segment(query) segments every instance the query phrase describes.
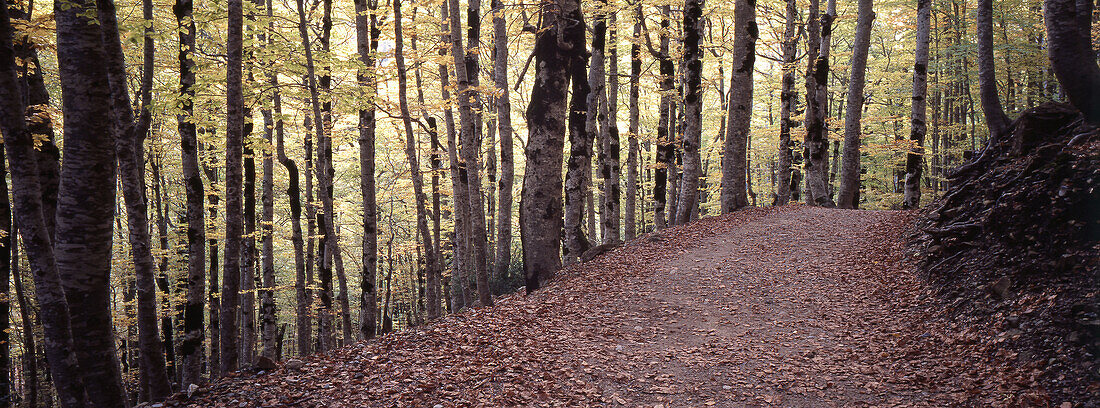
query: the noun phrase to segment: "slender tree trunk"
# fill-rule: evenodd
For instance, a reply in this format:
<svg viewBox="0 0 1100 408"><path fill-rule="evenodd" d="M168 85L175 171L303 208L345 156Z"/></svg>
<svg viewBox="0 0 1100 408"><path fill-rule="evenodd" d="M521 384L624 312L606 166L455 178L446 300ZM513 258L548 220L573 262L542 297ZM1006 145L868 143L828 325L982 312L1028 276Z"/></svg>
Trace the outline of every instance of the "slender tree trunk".
<svg viewBox="0 0 1100 408"><path fill-rule="evenodd" d="M583 56L573 61L570 72L572 79L572 91L568 123L569 129L570 153L567 163L564 190L564 207L565 263L570 264L578 261L580 257L591 245L584 228L586 202L590 192L593 143L593 138L598 131L599 93L604 92L603 86L605 79L603 72L606 37L606 20L602 14L597 14L594 19L590 61L591 69L585 70L586 62ZM594 231L589 227L588 234L594 235Z"/></svg>
<svg viewBox="0 0 1100 408"><path fill-rule="evenodd" d="M811 205L832 206L826 181L827 175L827 129L825 123L826 110L825 103L827 95L827 83L829 71L829 53L832 23L835 18L835 0L829 0L826 13L820 13L818 0L810 0L810 20L807 31L808 41L808 66L806 78L806 111L805 115L806 133L804 144L805 176L807 197L806 202Z"/></svg>
<svg viewBox="0 0 1100 408"><path fill-rule="evenodd" d="M492 0L494 39L494 59L493 76L497 94L496 103L498 134L500 141L500 177L497 188L498 192L496 258L495 273L499 281L504 281L507 277L511 263L512 229L512 215L514 175L513 142L513 129L511 121L511 109L508 80L508 35L503 0Z"/></svg>
<svg viewBox="0 0 1100 408"><path fill-rule="evenodd" d="M977 8L976 27L978 47L978 70L981 104L991 140L998 140L1009 126L1009 120L1003 109L997 89L996 74L993 45L993 0L977 0ZM1090 63L1095 66L1095 59Z"/></svg>
<svg viewBox="0 0 1100 408"><path fill-rule="evenodd" d="M341 321L342 341L339 345L343 346L349 344L355 341L355 331L352 327L347 279L342 258L341 252L338 247L333 256L333 262L338 286L340 291L336 299L339 306L339 314Z"/></svg>
<svg viewBox="0 0 1100 408"><path fill-rule="evenodd" d="M875 16L872 0L858 0L858 16L850 67L849 91L846 104L843 160L837 206L841 208L858 208L860 193L860 141L862 130L861 120L862 116L867 62L871 33Z"/></svg>
<svg viewBox="0 0 1100 408"><path fill-rule="evenodd" d="M908 209L914 209L920 207L921 197L921 181L924 162L924 152L923 145L927 130L927 86L930 28L930 19L932 4L931 0L917 0L917 25L914 64L913 69L913 84L911 108L911 130L910 137L911 147L906 158L906 171L904 193L902 207Z"/></svg>
<svg viewBox="0 0 1100 408"><path fill-rule="evenodd" d="M306 79L312 111L312 121L313 127L316 132L314 136L317 147L317 159L313 171L317 174L319 196L324 206L324 193L327 189L324 183L324 176L327 172L323 157L325 133L325 122L321 112L321 107L318 87L316 78L312 48L309 38L304 0L297 0L298 26L301 43L306 55L307 65ZM332 264L327 261L328 237L332 237L326 226L330 213L317 217L319 232L326 238L322 238L320 245L321 256L319 260L321 280L325 280L325 268ZM321 351L327 350L332 340L324 338L329 332L326 328L326 315L331 312L332 300L322 289L319 329L322 338L318 338ZM314 176L307 170L307 180ZM312 187L307 181L307 188ZM310 151L310 145L305 150Z"/></svg>
<svg viewBox="0 0 1100 408"><path fill-rule="evenodd" d="M161 401L172 392L165 367L164 350L159 333L156 300L156 272L152 252L144 174L144 149L142 144L150 122L148 108L152 83L154 51L150 28L146 31L144 55L143 80L139 91L142 109L136 121L131 106L127 87L125 61L120 42L113 0L98 0L99 21L102 32L112 99L113 141L126 207L130 249L135 271L137 294L137 320L143 387L147 387L149 401ZM91 388L108 387L121 378L103 380L91 364L101 365L108 364L117 371L116 363L100 361L104 354L77 352L77 357L86 373L85 384ZM113 406L126 400L120 386L116 396L112 387L105 392L88 393L96 405ZM105 344L88 342L82 337L74 337L77 350L113 349L113 341ZM152 19L152 3L142 5L146 19ZM83 324L74 313L74 330L80 331ZM106 224L110 225L114 215L112 208ZM110 250L108 246L107 257L109 272Z"/></svg>
<svg viewBox="0 0 1100 408"><path fill-rule="evenodd" d="M417 155L417 146L413 131L407 99L407 77L404 56L402 18L400 1L394 1L393 6L394 11L395 49L395 56L398 73L398 80L399 106L405 133L405 155L409 164L415 199L417 232L424 248L424 263L428 275L435 274L441 264L438 260L437 250L434 246L431 231L428 224L427 199L424 189L422 176ZM439 300L435 291L428 291L426 301L429 306L429 318L439 317Z"/></svg>
<svg viewBox="0 0 1100 408"><path fill-rule="evenodd" d="M26 294L19 262L19 233L17 224L13 218L10 248L10 269L15 287L15 296L18 302L22 333L23 386L24 388L23 397L27 407L38 407L38 393L39 377L38 372L37 343L34 331L35 322L31 316L31 306Z"/></svg>
<svg viewBox="0 0 1100 408"><path fill-rule="evenodd" d="M758 36L758 31L755 16L755 0L741 0L736 3L734 28L735 34L733 56L734 65L731 75L731 96L723 159L723 177L721 199L722 213L728 213L748 205L747 189L747 145L751 125L753 82L753 69L755 61L755 46Z"/></svg>
<svg viewBox="0 0 1100 408"><path fill-rule="evenodd" d="M796 22L799 17L795 0L787 0L785 10L785 25L784 38L782 46L783 60L782 71L780 121L779 145L777 155L776 198L775 205L784 205L790 202L792 193L791 188L793 157L792 152L793 146L791 142L792 112L797 106L797 96L794 88L795 74L795 61L797 49L798 37L796 30Z"/></svg>
<svg viewBox="0 0 1100 408"><path fill-rule="evenodd" d="M619 61L618 50L618 26L617 13L612 11L608 19L609 26L607 52L608 59L607 78L608 83L606 97L602 93L600 97L606 99L602 105L607 110L605 127L601 134L600 154L602 185L602 196L603 204L600 212L601 218L601 237L604 243L616 243L621 242L620 228L621 209L620 204L621 195L620 182L621 175L618 118L619 73L618 68Z"/></svg>
<svg viewBox="0 0 1100 408"><path fill-rule="evenodd" d="M578 0L554 0L540 8L540 29L536 36L535 51L536 75L527 112L529 134L525 154L527 159L520 206L520 220L526 289L529 294L547 283L561 266L560 247L563 214L561 205L562 183L561 169L566 125L567 102L566 95L571 65L579 59L574 55L583 52L585 27Z"/></svg>
<svg viewBox="0 0 1100 408"><path fill-rule="evenodd" d="M244 105L242 80L243 14L242 0L229 0L228 5L229 12L227 44L227 91L226 170L225 193L226 198L225 231L225 255L223 265L223 280L221 289L220 336L220 372L225 373L237 370L239 363L238 337L239 330L237 318L240 304L240 295L243 222L243 200L242 193Z"/></svg>
<svg viewBox="0 0 1100 408"><path fill-rule="evenodd" d="M459 151L461 156L460 176L468 190L467 197L469 201L468 222L468 240L473 272L475 276L479 301L482 306L492 306L492 299L488 282L488 271L486 267L486 243L485 212L480 190L480 179L478 163L480 125L473 111L475 104L480 108L481 102L475 87L478 74L476 58L464 55L460 28L459 5L458 0L449 0L450 15L451 51L455 64L455 77L461 126ZM480 15L477 10L478 0L473 0L469 6L468 24L471 33L478 32ZM471 40L476 40L477 36L472 36Z"/></svg>
<svg viewBox="0 0 1100 408"><path fill-rule="evenodd" d="M221 334L219 313L221 309L218 266L220 262L218 255L219 246L217 236L217 214L218 204L220 200L216 185L218 181L217 169L211 164L216 161L214 149L207 150L210 157L201 162L204 171L210 184L210 188L207 194L211 224L206 232L207 243L209 247L208 276L209 287L208 294L210 345L210 355L207 361L211 379L220 377L220 342ZM198 129L200 133L205 133L203 129ZM200 141L199 148L203 147ZM214 130L209 130L212 135Z"/></svg>
<svg viewBox="0 0 1100 408"><path fill-rule="evenodd" d="M704 177L700 153L702 126L702 85L703 54L700 43L703 32L702 10L704 6L704 0L687 0L685 4L683 25L684 29L684 52L683 61L685 72L684 107L685 121L683 145L684 152L683 177L681 184L680 197L676 213L677 224L688 224L693 218L693 214L697 214L700 178ZM748 74L751 82L751 62ZM748 7L754 8L753 0Z"/></svg>
<svg viewBox="0 0 1100 408"><path fill-rule="evenodd" d="M252 133L254 126L249 120L245 122L243 134L243 213L244 235L242 239L241 268L241 294L240 321L241 329L240 360L241 367L248 367L253 365L255 353L256 333L256 296L255 271L256 261L255 256L256 208L255 189L256 169L254 155ZM248 69L247 80L250 83L254 82L251 65ZM252 110L249 106L245 108L245 118L253 118Z"/></svg>
<svg viewBox="0 0 1100 408"><path fill-rule="evenodd" d="M15 212L34 275L44 334L47 340L46 355L60 405L64 407L85 407L85 390L74 352L69 309L44 215L42 192L39 182L32 134L27 131L24 117L25 109L12 45L14 34L9 15L9 5L6 0L0 0L0 110L0 125L11 170ZM97 63L103 60L102 36L97 26L90 24L94 17L95 5L89 1L73 3L72 7L55 12L59 42L57 50L62 74L62 84L66 90L63 96L63 107L69 118L90 120L70 123L66 120L66 134L74 138L76 147L88 145L86 139L109 134L109 87L105 67ZM77 152L73 164L87 164L90 155ZM101 176L105 169L113 169L113 162L108 162L99 172L81 176L90 177ZM103 324L110 330L109 310L105 307L108 319ZM99 148L110 154L109 142ZM88 69L78 69L81 63L90 63ZM110 227L107 227L107 242L110 247Z"/></svg>
<svg viewBox="0 0 1100 408"><path fill-rule="evenodd" d="M1093 4L1088 1L1062 0L1045 0L1045 24L1048 36L1048 52L1052 69L1069 101L1083 113L1087 121L1094 124L1100 124L1100 68L1096 63L1095 51L1092 46L1091 35Z"/></svg>
<svg viewBox="0 0 1100 408"><path fill-rule="evenodd" d="M444 110L444 115L447 134L449 172L452 184L452 189L454 216L453 260L451 280L452 302L450 306L454 312L462 308L465 303L465 294L468 290L466 271L468 271L468 258L470 254L467 236L469 207L468 194L469 190L460 174L455 120L450 106L454 103L451 99L449 74L447 64L439 64L439 71L441 86L441 99L448 102L448 106ZM450 4L446 1L441 6L441 44L451 44L450 13ZM441 47L439 53L441 58L446 57L451 47Z"/></svg>
<svg viewBox="0 0 1100 408"><path fill-rule="evenodd" d="M12 298L10 288L11 275L13 271L11 259L13 252L12 246L14 242L13 218L8 193L6 167L3 150L0 150L0 191L0 228L4 233L0 238L0 297L0 316L4 316L0 320L0 407L11 407L14 399L13 393L14 389L11 373L13 369L10 356L11 348L11 334L12 330L10 315ZM24 331L32 326L23 326ZM4 37L0 37L0 41L4 41Z"/></svg>
<svg viewBox="0 0 1100 408"><path fill-rule="evenodd" d="M360 336L366 340L376 335L377 296L375 284L377 279L375 274L378 267L377 249L377 208L375 188L375 136L376 126L373 100L376 96L376 84L369 72L375 68L375 54L377 50L380 33L376 17L377 3L369 0L355 0L356 18L357 48L360 60L367 69L357 72L358 85L367 96L368 104L359 110L359 149L361 200L363 215L362 254L360 326Z"/></svg>
<svg viewBox="0 0 1100 408"><path fill-rule="evenodd" d="M638 141L640 126L639 97L640 96L639 87L641 72L641 48L642 24L641 5L639 1L632 13L635 19L631 51L631 62L628 117L629 115L628 145L626 179L626 198L624 204L625 217L624 222L624 232L626 240L634 239L639 230L644 229L644 220L639 226L636 220L637 211L639 150Z"/></svg>
<svg viewBox="0 0 1100 408"><path fill-rule="evenodd" d="M420 106L420 115L427 123L430 147L429 159L431 170L431 194L432 206L430 214L432 225L432 245L436 250L437 267L428 271L427 282L427 289L436 300L433 307L431 303L427 309L429 319L438 318L442 313L441 297L442 293L442 273L443 265L441 239L441 199L440 188L441 156L440 152L444 149L439 140L439 131L436 117L429 115L426 108L425 95L423 88L423 80L421 70L422 64L418 64L414 71L417 91L417 100ZM411 49L416 50L418 35L411 35ZM414 6L414 22L418 10Z"/></svg>
<svg viewBox="0 0 1100 408"><path fill-rule="evenodd" d="M150 149L151 156L149 163L154 183L153 188L154 205L157 215L157 232L159 244L159 250L157 265L156 285L161 294L160 333L165 354L166 370L171 384L179 384L181 374L179 361L177 360L175 336L176 325L172 318L178 319L182 317L182 305L173 306L173 299L171 291L172 286L169 279L169 255L171 250L169 242L168 231L169 221L167 217L168 208L167 187L161 171L163 167L163 157L158 149ZM178 287L181 280L176 282ZM153 134L158 134L154 129Z"/></svg>
<svg viewBox="0 0 1100 408"><path fill-rule="evenodd" d="M674 87L675 69L672 59L669 53L670 19L671 12L669 6L665 5L661 7L661 24L660 47L657 57L659 61L660 87L661 92L659 121L657 131L657 144L656 148L653 196L654 200L654 222L657 229L663 229L675 220L668 220L675 217L666 217L666 206L668 199L668 182L671 169L674 176L675 135L672 130L673 126L674 116L672 112L675 102L671 95Z"/></svg>
<svg viewBox="0 0 1100 408"><path fill-rule="evenodd" d="M338 250L338 236L335 230L333 192L332 180L334 176L332 162L331 131L331 104L329 100L331 77L328 73L330 68L324 65L319 72L314 68L315 64L312 51L307 51L307 72L311 93L310 99L314 106L314 121L316 132L316 159L314 169L317 182L317 196L321 203L321 211L317 217L318 231L321 235L318 247L320 254L317 267L320 286L320 305L318 326L320 350L325 351L335 348L335 312L333 281L333 271L334 255ZM331 0L322 0L323 9L320 41L324 57L329 54L331 38ZM303 47L309 47L308 34L302 34ZM300 18L304 17L304 13L300 13Z"/></svg>
<svg viewBox="0 0 1100 408"><path fill-rule="evenodd" d="M310 354L310 337L309 300L305 269L304 245L301 224L301 194L299 186L299 172L296 163L286 155L284 144L285 123L282 119L282 107L277 75L270 73L269 80L275 90L273 94L273 109L277 119L275 121L276 155L288 174L288 187L287 191L290 207L292 231L292 243L294 251L295 269L296 329L298 352L301 357Z"/></svg>
<svg viewBox="0 0 1100 408"><path fill-rule="evenodd" d="M273 151L268 147L264 147L262 155L263 176L262 181L262 218L261 222L262 262L262 289L259 293L261 298L261 308L262 356L276 362L280 356L280 346L275 298L276 282L273 241L274 235L274 168ZM279 117L274 119L271 109L266 108L262 111L264 123L264 138L267 146L272 146L275 141L274 133L278 132L281 141L283 129L281 110L281 96L278 90L276 75L272 66L268 64L267 69L268 80L273 89L272 102L277 105ZM269 21L268 30L274 30L272 0L266 0L265 8ZM262 44L270 46L273 41L262 33L257 37Z"/></svg>

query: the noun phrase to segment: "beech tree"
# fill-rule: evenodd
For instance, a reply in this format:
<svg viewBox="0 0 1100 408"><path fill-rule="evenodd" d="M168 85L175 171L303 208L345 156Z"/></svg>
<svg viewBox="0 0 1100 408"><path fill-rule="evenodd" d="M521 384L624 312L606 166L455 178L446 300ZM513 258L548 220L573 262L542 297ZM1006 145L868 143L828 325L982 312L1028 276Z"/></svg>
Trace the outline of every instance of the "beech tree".
<svg viewBox="0 0 1100 408"><path fill-rule="evenodd" d="M240 280L243 225L243 133L244 129L243 68L243 9L242 0L230 0L227 5L229 14L227 42L226 110L225 169L225 195L226 199L224 260L223 265L220 304L220 369L223 373L237 370L239 363L238 337L239 333L238 316L240 301Z"/></svg>
<svg viewBox="0 0 1100 408"><path fill-rule="evenodd" d="M997 84L993 45L993 9L992 0L977 0L976 26L978 50L978 74L981 104L991 141L1001 138L1009 125L1009 120L1004 111L997 89Z"/></svg>
<svg viewBox="0 0 1100 408"><path fill-rule="evenodd" d="M872 0L860 0L858 4L858 17L851 58L850 69L849 87L846 106L844 144L840 187L838 193L837 205L841 208L857 208L860 200L860 148L862 129L861 119L863 110L865 81L868 55L872 26L875 17Z"/></svg>
<svg viewBox="0 0 1100 408"><path fill-rule="evenodd" d="M755 9L756 5L754 0L743 0L735 4L735 23L734 65L731 75L730 89L731 95L723 159L722 194L721 198L722 212L727 213L748 205L746 178L746 157L747 141L749 136L752 107L753 77L755 58L755 44L759 35L755 18Z"/></svg>
<svg viewBox="0 0 1100 408"><path fill-rule="evenodd" d="M1090 2L1063 0L1044 0L1044 20L1048 37L1050 64L1071 103L1080 110L1088 121L1095 124L1100 122L1100 82L1100 69L1097 65L1092 40L1092 18L1094 5ZM983 89L983 102L985 93Z"/></svg>
<svg viewBox="0 0 1100 408"><path fill-rule="evenodd" d="M919 207L921 199L921 177L923 172L924 152L923 146L927 130L927 84L932 0L918 0L917 7L917 24L915 53L913 69L913 85L911 109L911 127L910 140L913 146L906 158L906 166L905 191L903 201L903 208L911 209Z"/></svg>
<svg viewBox="0 0 1100 408"><path fill-rule="evenodd" d="M14 212L34 276L36 293L46 346L46 358L60 406L74 408L86 406L85 388L74 351L69 307L46 221L32 135L24 123L24 106L12 42L14 34L6 0L0 0L0 92L3 97L0 104L4 145L11 171ZM58 57L75 64L89 63L91 69L78 69L74 64L68 67L63 85L69 90L63 99L63 105L73 117L82 117L90 121L67 124L65 133L76 138L109 135L109 86L105 66L91 63L103 58L102 38L97 26L88 23L94 14L95 4L89 1L74 3L72 8L55 13L58 35L64 34L65 41L58 44ZM111 330L108 319L105 326L87 335L103 335L102 329ZM89 126L98 133L84 132L81 126ZM110 151L110 144L104 142L99 149ZM113 162L107 161L104 169L113 169Z"/></svg>
<svg viewBox="0 0 1100 408"><path fill-rule="evenodd" d="M703 169L699 151L701 143L702 123L702 89L701 85L703 64L702 60L703 54L700 44L703 33L703 21L702 16L703 0L686 0L685 5L683 25L684 31L684 52L683 61L685 80L684 100L685 122L683 145L683 178L676 215L677 224L688 224L697 214L698 192ZM748 62L750 79L752 62ZM749 4L748 8L755 7L755 4ZM751 84L749 97L751 101Z"/></svg>
<svg viewBox="0 0 1100 408"><path fill-rule="evenodd" d="M780 124L776 171L776 194L775 205L786 205L791 199L793 187L797 191L797 182L792 185L793 145L791 140L792 118L792 111L797 107L797 95L794 87L795 77L795 60L799 35L796 31L796 21L799 17L795 0L785 0L785 18L782 48L782 73L780 97Z"/></svg>
<svg viewBox="0 0 1100 408"><path fill-rule="evenodd" d="M520 207L520 220L526 287L527 292L535 291L549 281L561 266L560 247L563 213L560 199L562 192L562 176L561 171L566 125L566 90L569 84L572 65L578 61L577 54L583 51L585 25L578 0L554 0L540 6L540 25L535 41L535 77L527 113L529 134L525 154L527 162Z"/></svg>

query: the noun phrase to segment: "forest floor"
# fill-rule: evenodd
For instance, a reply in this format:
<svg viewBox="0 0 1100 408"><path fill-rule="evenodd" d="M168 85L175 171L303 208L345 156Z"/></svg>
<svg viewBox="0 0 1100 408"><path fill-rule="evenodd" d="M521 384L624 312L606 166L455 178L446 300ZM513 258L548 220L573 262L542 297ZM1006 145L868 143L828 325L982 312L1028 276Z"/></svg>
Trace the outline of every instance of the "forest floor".
<svg viewBox="0 0 1100 408"><path fill-rule="evenodd" d="M1039 373L997 358L968 333L948 333L945 322L934 314L935 302L905 256L905 234L916 214L912 212L834 210L794 205L776 208L754 208L643 236L587 263L565 268L549 286L530 295L515 294L498 297L496 307L467 310L431 324L308 358L299 370L282 366L269 372L244 371L197 391L190 399L180 394L167 405L213 407L303 406L308 407L412 406L421 407L499 406L722 407L993 406L1050 404L1035 381Z"/></svg>

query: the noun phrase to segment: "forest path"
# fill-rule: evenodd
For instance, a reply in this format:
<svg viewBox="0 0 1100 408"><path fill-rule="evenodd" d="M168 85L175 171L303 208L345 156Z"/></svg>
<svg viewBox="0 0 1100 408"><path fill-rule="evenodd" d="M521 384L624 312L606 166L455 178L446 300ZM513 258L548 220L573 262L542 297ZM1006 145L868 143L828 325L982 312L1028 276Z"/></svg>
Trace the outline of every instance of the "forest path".
<svg viewBox="0 0 1100 408"><path fill-rule="evenodd" d="M917 285L915 278L898 267L899 237L883 229L907 223L902 212L835 210L798 206L732 226L653 266L653 273L631 284L619 306L623 318L617 322L636 334L620 342L618 367L633 376L635 381L606 383L606 389L620 400L648 406L788 406L801 407L886 405L931 403L928 393L892 382L893 362L883 358L885 339L896 338L907 329L894 309L898 305L881 296L898 283Z"/></svg>
<svg viewBox="0 0 1100 408"><path fill-rule="evenodd" d="M752 208L645 235L588 262L564 268L548 286L529 295L519 293L498 297L495 307L469 309L426 325L306 358L300 368L283 366L269 372L243 371L196 392L192 397L177 396L167 405L197 407L513 407L703 407L952 406L977 396L1001 406L1008 396L998 373L1006 369L983 363L982 351L944 328L942 320L928 315L926 292L903 256L904 236L915 214L910 212L835 210L794 205L782 207Z"/></svg>

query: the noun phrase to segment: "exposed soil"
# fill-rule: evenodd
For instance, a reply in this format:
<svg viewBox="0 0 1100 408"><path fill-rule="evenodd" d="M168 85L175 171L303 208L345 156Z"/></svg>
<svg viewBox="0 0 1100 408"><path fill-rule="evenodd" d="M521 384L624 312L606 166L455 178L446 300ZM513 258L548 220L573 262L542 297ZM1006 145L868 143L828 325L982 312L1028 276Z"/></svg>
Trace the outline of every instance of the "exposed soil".
<svg viewBox="0 0 1100 408"><path fill-rule="evenodd" d="M496 406L706 406L735 407L966 406L1061 405L1036 387L1037 372L1004 359L970 333L952 331L936 313L937 304L904 255L905 233L916 215L911 212L858 211L789 206L750 209L643 236L589 262L565 268L549 287L530 295L502 296L495 307L471 309L425 326L309 358L300 370L283 367L267 373L242 372L196 392L190 399L179 394L169 405L205 407L303 406L310 407L411 406L421 407Z"/></svg>

